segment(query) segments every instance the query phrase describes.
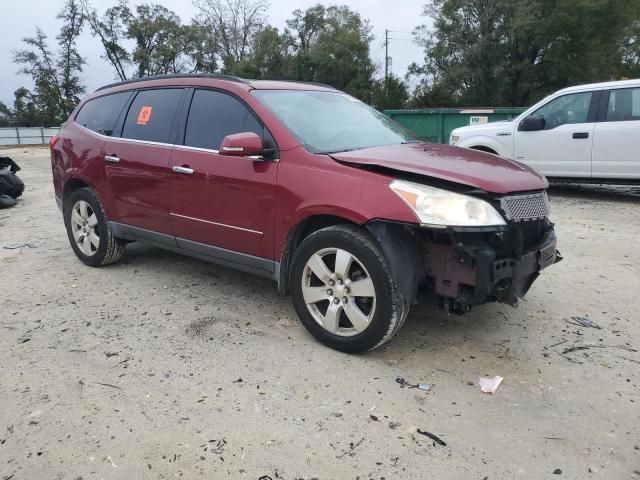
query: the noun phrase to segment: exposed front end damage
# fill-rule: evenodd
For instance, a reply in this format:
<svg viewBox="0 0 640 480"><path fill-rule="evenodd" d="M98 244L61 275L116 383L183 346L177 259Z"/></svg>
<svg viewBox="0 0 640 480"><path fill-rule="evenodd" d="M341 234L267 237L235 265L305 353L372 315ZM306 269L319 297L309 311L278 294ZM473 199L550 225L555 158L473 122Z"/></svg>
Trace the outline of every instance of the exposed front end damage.
<svg viewBox="0 0 640 480"><path fill-rule="evenodd" d="M492 301L496 301L516 306L519 298L523 298L542 270L562 259L556 251L556 237L552 224L545 220L531 225L509 225L505 231L491 231L479 233L455 232L444 234L423 231L416 233L421 243L421 259L425 278L420 285L420 293L434 297L445 310L462 313L470 310L472 306Z"/></svg>
<svg viewBox="0 0 640 480"><path fill-rule="evenodd" d="M563 259L556 250L556 237L552 223L545 217L509 220L505 226L476 229L458 229L454 228L438 229L381 222L372 222L368 227L378 239L391 264L402 265L395 273L399 288L404 289L405 297L435 302L448 312L463 313L470 311L473 306L489 302L499 302L516 306L519 299L524 297L542 270Z"/></svg>

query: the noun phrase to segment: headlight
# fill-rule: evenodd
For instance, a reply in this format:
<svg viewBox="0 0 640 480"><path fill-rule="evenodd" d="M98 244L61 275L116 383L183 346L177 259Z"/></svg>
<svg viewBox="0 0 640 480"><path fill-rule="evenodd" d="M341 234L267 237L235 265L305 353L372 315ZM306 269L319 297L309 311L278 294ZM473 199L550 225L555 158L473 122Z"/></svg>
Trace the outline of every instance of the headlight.
<svg viewBox="0 0 640 480"><path fill-rule="evenodd" d="M460 137L457 135L450 135L449 144L451 145L455 145L458 141Z"/></svg>
<svg viewBox="0 0 640 480"><path fill-rule="evenodd" d="M505 220L489 203L481 199L425 185L399 180L393 180L389 187L412 209L422 224L432 226L458 226L465 227L506 225Z"/></svg>

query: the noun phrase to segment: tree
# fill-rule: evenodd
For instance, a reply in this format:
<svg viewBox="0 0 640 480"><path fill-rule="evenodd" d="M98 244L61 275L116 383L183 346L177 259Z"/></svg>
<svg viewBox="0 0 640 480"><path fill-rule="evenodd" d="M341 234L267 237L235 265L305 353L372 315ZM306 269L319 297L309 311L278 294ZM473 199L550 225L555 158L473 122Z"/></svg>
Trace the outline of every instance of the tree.
<svg viewBox="0 0 640 480"><path fill-rule="evenodd" d="M381 111L389 109L399 109L405 107L409 97L407 86L401 79L391 73L388 77L387 82L383 79L378 79L373 82L371 103L373 107Z"/></svg>
<svg viewBox="0 0 640 480"><path fill-rule="evenodd" d="M247 59L252 52L252 47L255 43L255 38L266 25L266 12L269 4L264 0L195 0L194 4L199 11L198 22L210 29L217 42L218 49L225 71L232 69L234 65Z"/></svg>
<svg viewBox="0 0 640 480"><path fill-rule="evenodd" d="M629 45L634 45L632 23L638 21L638 2L622 2L614 0L497 0L490 2L483 0L435 0L424 7L424 15L433 19L433 27L419 26L414 33L416 40L425 50L425 59L421 65L413 64L408 74L421 80L412 101L426 105L441 102L440 105L501 105L524 106L532 103L550 92L569 85L620 78L625 72L623 57L634 58L623 46L627 35Z"/></svg>
<svg viewBox="0 0 640 480"><path fill-rule="evenodd" d="M60 32L57 37L59 48L57 67L60 77L61 109L65 119L71 113L80 100L80 96L86 91L79 76L86 62L80 55L76 43L84 24L84 16L81 6L77 0L67 0L64 8L56 17L63 22Z"/></svg>
<svg viewBox="0 0 640 480"><path fill-rule="evenodd" d="M63 121L68 117L79 101L79 97L85 90L79 76L85 62L79 54L76 46L77 38L81 32L84 19L82 12L76 0L67 0L62 10L57 18L63 21L62 27L57 39L59 48L56 56L49 48L46 35L40 28L36 28L36 35L32 37L27 37L22 40L29 48L14 53L14 62L21 66L20 72L31 76L35 86L35 92L33 98L41 120L45 124L54 125ZM26 98L25 94L20 98Z"/></svg>
<svg viewBox="0 0 640 480"><path fill-rule="evenodd" d="M320 4L303 11L297 9L287 24L296 40L295 51L295 71L297 79L325 83L347 92L365 101L371 101L371 90L375 67L370 56L369 44L372 39L370 24L367 20L363 20L359 14L345 6L333 6L326 8Z"/></svg>
<svg viewBox="0 0 640 480"><path fill-rule="evenodd" d="M4 127L9 126L21 126L28 127L35 126L54 125L39 109L37 102L37 98L34 94L24 87L20 87L14 93L14 102L12 109L0 101L0 126Z"/></svg>
<svg viewBox="0 0 640 480"><path fill-rule="evenodd" d="M186 45L185 29L182 27L180 18L173 12L161 5L155 4L143 4L137 6L135 13L126 19L127 37L135 41L136 46L132 54L132 60L137 66L137 76L141 77L161 74L178 73L188 70L186 55L182 55Z"/></svg>
<svg viewBox="0 0 640 480"><path fill-rule="evenodd" d="M216 43L203 24L196 23L189 25L182 25L181 19L174 12L159 4L140 4L132 10L129 6L127 0L120 0L117 5L106 10L102 17L90 5L87 0L82 0L85 14L93 36L99 38L104 52L102 56L111 64L120 80L126 80L130 78L175 73L211 71L216 70ZM130 52L126 47L127 40L133 41L134 47Z"/></svg>
<svg viewBox="0 0 640 480"><path fill-rule="evenodd" d="M131 63L131 54L121 45L126 37L126 25L132 15L126 0L119 0L118 4L106 10L101 19L96 10L92 8L87 0L80 0L92 35L100 40L104 51L102 58L106 60L111 64L120 80L124 81L128 79L128 74L127 70Z"/></svg>

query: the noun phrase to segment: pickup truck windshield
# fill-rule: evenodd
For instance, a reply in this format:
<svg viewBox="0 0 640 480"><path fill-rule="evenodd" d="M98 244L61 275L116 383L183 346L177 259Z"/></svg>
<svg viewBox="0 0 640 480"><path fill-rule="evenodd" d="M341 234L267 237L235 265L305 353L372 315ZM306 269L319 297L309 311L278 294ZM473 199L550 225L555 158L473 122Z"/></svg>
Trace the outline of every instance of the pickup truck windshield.
<svg viewBox="0 0 640 480"><path fill-rule="evenodd" d="M251 93L283 123L288 130L312 153L326 154L386 145L421 142L416 136L379 112L347 94L328 92L284 90L255 90Z"/></svg>

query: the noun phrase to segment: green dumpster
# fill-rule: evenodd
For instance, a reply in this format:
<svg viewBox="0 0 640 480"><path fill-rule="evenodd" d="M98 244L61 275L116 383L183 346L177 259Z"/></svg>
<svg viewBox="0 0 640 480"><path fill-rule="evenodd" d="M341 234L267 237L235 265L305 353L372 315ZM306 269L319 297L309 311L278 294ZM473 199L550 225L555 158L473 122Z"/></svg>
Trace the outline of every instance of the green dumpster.
<svg viewBox="0 0 640 480"><path fill-rule="evenodd" d="M448 143L450 134L453 129L464 126L513 119L525 110L525 108L436 108L429 109L384 110L385 114L407 128L426 141L438 143Z"/></svg>

